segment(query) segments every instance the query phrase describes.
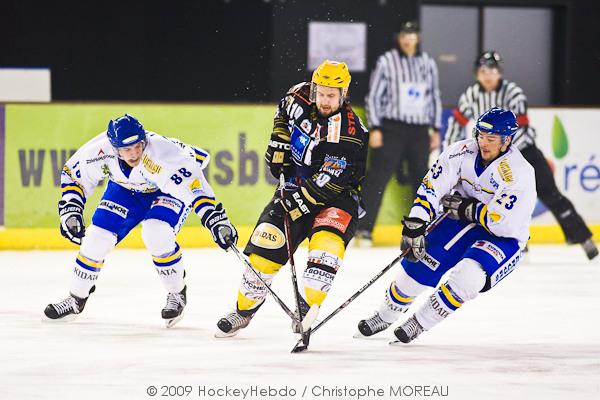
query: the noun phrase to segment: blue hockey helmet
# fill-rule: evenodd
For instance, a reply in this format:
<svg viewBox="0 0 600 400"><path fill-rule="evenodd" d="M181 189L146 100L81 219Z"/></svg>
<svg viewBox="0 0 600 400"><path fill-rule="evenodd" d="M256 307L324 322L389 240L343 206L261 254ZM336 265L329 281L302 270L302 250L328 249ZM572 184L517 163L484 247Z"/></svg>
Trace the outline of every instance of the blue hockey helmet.
<svg viewBox="0 0 600 400"><path fill-rule="evenodd" d="M504 142L506 137L514 137L519 127L515 115L512 111L503 109L498 107L493 107L481 115L478 119L475 126L476 134L479 132L483 132L502 136Z"/></svg>
<svg viewBox="0 0 600 400"><path fill-rule="evenodd" d="M125 114L125 115L109 122L107 132L108 138L113 147L117 148L130 146L146 139L146 132L140 122L135 117Z"/></svg>

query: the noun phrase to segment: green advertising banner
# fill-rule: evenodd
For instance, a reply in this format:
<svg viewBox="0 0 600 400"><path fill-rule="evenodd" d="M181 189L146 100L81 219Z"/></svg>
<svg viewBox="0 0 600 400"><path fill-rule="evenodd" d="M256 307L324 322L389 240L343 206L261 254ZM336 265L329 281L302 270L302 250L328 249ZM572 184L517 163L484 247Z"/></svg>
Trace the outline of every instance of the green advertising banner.
<svg viewBox="0 0 600 400"><path fill-rule="evenodd" d="M5 182L5 228L56 228L58 223L56 206L60 196L60 173L65 160L84 143L106 129L109 120L128 113L137 117L147 129L200 147L211 152L211 161L205 173L215 192L219 201L223 202L232 221L239 226L252 226L271 195L277 182L271 177L263 159L272 126L275 105L252 105L118 104L30 104L28 105L6 105ZM397 225L412 201L412 195L392 181L386 193L378 222L385 225ZM86 205L86 219L88 222L103 190L103 186L98 188ZM188 224L199 225L198 218L191 217Z"/></svg>

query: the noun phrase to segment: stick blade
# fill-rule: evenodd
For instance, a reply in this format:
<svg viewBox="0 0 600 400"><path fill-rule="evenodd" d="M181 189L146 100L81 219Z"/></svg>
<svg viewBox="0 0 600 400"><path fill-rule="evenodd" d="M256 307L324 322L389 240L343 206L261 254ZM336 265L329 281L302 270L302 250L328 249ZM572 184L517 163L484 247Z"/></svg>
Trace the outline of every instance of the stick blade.
<svg viewBox="0 0 600 400"><path fill-rule="evenodd" d="M308 345L303 344L302 341L299 341L294 347L291 351L291 353L298 353L306 351L308 349Z"/></svg>
<svg viewBox="0 0 600 400"><path fill-rule="evenodd" d="M302 327L304 332L306 332L310 330L318 315L320 309L319 305L315 304L313 304L302 320Z"/></svg>

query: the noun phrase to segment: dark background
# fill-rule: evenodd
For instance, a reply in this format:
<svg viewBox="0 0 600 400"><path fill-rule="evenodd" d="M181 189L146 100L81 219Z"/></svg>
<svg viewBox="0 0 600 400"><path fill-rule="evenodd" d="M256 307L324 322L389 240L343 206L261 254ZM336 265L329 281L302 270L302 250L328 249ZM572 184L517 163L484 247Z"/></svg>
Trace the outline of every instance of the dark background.
<svg viewBox="0 0 600 400"><path fill-rule="evenodd" d="M368 23L368 69L373 66L378 55L391 46L393 35L402 21L418 18L419 4L472 4L527 6L552 6L555 12L553 100L558 105L600 105L600 80L595 78L600 66L600 5L596 2L579 0L471 1L308 0L286 1L281 0L125 1L107 0L92 3L70 0L55 2L36 2L29 0L5 0L0 5L0 34L3 39L0 52L0 67L50 67L52 74L52 95L54 100L85 100L261 102L278 100L289 86L311 76L307 69L307 21L362 21ZM351 91L353 103L362 104L368 85L368 73L354 73Z"/></svg>

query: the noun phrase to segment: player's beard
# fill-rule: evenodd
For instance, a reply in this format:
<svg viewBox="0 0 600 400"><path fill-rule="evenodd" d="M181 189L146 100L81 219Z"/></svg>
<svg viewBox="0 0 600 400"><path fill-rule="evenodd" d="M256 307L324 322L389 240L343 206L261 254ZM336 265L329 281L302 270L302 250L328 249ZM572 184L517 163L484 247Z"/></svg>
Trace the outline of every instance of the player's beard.
<svg viewBox="0 0 600 400"><path fill-rule="evenodd" d="M334 109L334 108L330 106L326 109L325 109L321 106L322 107L318 106L317 109L320 116L325 117L329 117L334 114L339 110L339 107L338 107Z"/></svg>

